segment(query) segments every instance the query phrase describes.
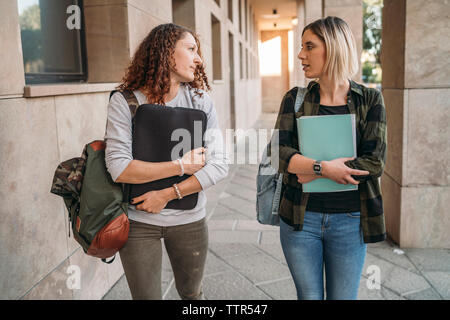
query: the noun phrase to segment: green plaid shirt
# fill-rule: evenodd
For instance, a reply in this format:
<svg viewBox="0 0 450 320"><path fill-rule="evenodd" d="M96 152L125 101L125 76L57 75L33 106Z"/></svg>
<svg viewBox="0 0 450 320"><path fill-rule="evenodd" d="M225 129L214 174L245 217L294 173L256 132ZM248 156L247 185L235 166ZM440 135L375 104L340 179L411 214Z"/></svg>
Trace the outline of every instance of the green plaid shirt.
<svg viewBox="0 0 450 320"><path fill-rule="evenodd" d="M369 176L358 177L361 203L361 225L365 244L386 240L386 234L380 183L380 178L384 170L386 155L386 113L382 94L376 89L368 88L350 80L350 89L347 96L347 104L351 114L355 114L356 122L357 148L357 159L344 163L351 168L369 171ZM284 174L283 179L283 184L279 215L292 223L298 230L302 230L304 217L308 200L309 194L302 192L302 185L298 183L296 175L287 172L290 159L294 154L300 154L299 150L295 117L317 115L320 103L319 88L319 82L311 81L308 86L303 103L298 112L294 116L294 104L298 88L296 87L287 92L282 101L275 128L279 130L279 172Z"/></svg>

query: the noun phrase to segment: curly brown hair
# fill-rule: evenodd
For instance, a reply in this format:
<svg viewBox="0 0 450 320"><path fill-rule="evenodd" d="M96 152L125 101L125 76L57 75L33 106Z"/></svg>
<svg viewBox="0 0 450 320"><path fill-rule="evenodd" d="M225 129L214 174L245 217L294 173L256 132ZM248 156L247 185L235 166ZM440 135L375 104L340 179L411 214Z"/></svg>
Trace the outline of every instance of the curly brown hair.
<svg viewBox="0 0 450 320"><path fill-rule="evenodd" d="M149 102L164 105L164 95L168 94L170 89L170 71L173 70L175 63L173 59L173 55L177 41L183 38L188 31L195 39L198 50L198 54L203 60L200 48L200 42L198 36L192 31L187 28L171 23L160 25L151 30L144 40L140 44L134 55L134 56L127 69L126 73L117 89L122 90L141 90L146 96ZM199 89L206 90L210 90L203 63L196 67L193 81L186 84L195 90L195 94L202 95Z"/></svg>

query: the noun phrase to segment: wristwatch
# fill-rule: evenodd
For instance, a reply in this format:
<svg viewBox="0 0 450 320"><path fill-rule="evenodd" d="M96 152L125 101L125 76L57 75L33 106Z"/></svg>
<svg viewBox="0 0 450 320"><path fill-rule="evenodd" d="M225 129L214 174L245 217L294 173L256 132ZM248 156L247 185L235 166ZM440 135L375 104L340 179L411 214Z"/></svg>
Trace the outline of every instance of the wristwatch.
<svg viewBox="0 0 450 320"><path fill-rule="evenodd" d="M316 160L313 165L313 170L316 175L322 176L322 165L320 160Z"/></svg>

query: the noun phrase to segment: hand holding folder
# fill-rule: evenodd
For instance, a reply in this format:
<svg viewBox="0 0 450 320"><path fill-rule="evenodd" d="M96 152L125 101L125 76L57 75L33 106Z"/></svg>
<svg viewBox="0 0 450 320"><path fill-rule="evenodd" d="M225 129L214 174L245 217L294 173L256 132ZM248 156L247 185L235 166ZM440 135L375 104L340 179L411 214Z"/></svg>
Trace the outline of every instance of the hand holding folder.
<svg viewBox="0 0 450 320"><path fill-rule="evenodd" d="M205 147L205 142L204 137L207 125L207 116L205 112L201 110L181 107L170 107L152 104L142 104L137 110L134 119L132 141L133 158L137 160L152 162L160 162L173 161L184 156L186 151L195 149ZM140 184L126 184L126 199L131 200L139 197L148 192L172 187L173 184L182 182L190 177L189 172L185 172L183 176L175 176ZM196 206L198 198L198 193L194 193L183 197L181 200L177 199L168 202L165 209L190 210Z"/></svg>
<svg viewBox="0 0 450 320"><path fill-rule="evenodd" d="M357 153L356 150L356 141L355 118L355 114L347 114L345 115L313 116L305 116L297 119L298 136L300 151L303 156L314 159L324 161L329 161L341 158L355 158ZM357 190L359 186L351 184L340 184L330 179L324 178L320 178L303 184L303 192L333 192Z"/></svg>

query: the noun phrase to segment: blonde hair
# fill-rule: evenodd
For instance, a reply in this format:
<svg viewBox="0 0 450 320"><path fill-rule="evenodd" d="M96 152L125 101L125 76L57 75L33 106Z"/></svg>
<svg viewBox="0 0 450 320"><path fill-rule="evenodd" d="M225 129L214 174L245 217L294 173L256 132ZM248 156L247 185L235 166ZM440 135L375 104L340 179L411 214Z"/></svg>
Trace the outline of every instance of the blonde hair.
<svg viewBox="0 0 450 320"><path fill-rule="evenodd" d="M343 19L337 17L329 16L323 19L319 19L309 24L303 29L302 36L306 30L310 30L325 43L326 51L326 61L324 66L324 70L330 79L335 82L339 83L347 81L353 77L358 72L359 66L356 44L354 37L348 25Z"/></svg>

